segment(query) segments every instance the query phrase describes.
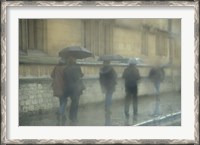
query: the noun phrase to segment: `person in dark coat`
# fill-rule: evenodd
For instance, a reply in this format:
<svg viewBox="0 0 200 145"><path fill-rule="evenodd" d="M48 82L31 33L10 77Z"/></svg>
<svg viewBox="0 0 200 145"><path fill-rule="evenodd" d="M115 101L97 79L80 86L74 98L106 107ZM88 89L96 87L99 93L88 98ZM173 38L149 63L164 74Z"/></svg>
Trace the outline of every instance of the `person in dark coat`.
<svg viewBox="0 0 200 145"><path fill-rule="evenodd" d="M165 75L165 73L163 67L162 67L158 65L156 66L151 68L150 72L149 73L149 78L152 82L153 83L155 88L155 92L156 102L154 111L153 115L157 116L158 115L160 114L160 96L159 98L160 92L160 86L161 82L163 82Z"/></svg>
<svg viewBox="0 0 200 145"><path fill-rule="evenodd" d="M71 100L70 108L69 113L69 118L71 122L69 123L72 125L77 125L77 120L78 122L77 116L78 112L79 100L80 96L85 88L84 84L82 80L83 74L79 65L77 64L76 63L76 59L72 57L70 57L68 61L68 66L64 71L64 96L65 96L63 101L66 102L67 102L67 98L70 98Z"/></svg>
<svg viewBox="0 0 200 145"><path fill-rule="evenodd" d="M102 91L105 95L105 125L111 125L111 108L113 92L115 91L115 87L117 83L117 74L113 67L110 65L110 61L104 61L103 63L103 67L100 68L99 76L99 80Z"/></svg>
<svg viewBox="0 0 200 145"><path fill-rule="evenodd" d="M53 79L52 86L53 92L53 96L57 97L59 98L59 102L60 106L59 107L59 111L57 113L57 125L60 125L65 123L62 123L61 124L61 119L62 121L63 122L65 117L65 112L64 107L66 104L65 105L63 101L64 93L64 70L67 66L67 60L66 60L63 58L62 57L59 61L59 62L54 68L51 74L51 78Z"/></svg>
<svg viewBox="0 0 200 145"><path fill-rule="evenodd" d="M122 78L124 78L125 82L125 89L126 93L125 98L125 106L124 111L126 119L125 124L126 125L130 124L129 123L129 109L131 102L133 106L133 119L136 120L137 120L138 108L138 96L137 98L138 89L137 85L139 78L140 80L140 75L138 69L136 67L136 60L134 59L130 59L129 62L129 66L125 69L123 73Z"/></svg>

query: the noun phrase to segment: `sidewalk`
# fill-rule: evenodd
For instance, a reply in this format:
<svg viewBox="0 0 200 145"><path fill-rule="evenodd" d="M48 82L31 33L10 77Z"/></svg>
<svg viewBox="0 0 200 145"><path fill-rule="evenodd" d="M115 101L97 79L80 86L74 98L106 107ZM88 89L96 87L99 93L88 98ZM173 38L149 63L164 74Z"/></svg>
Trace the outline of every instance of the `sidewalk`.
<svg viewBox="0 0 200 145"><path fill-rule="evenodd" d="M90 104L82 106L79 107L78 120L79 118L78 126L103 126L104 124L104 103L102 102L103 103L94 104ZM56 124L56 116L55 114L56 110L48 110L50 111L38 113L30 115L24 115L19 118L20 126L55 126ZM160 106L162 115L165 115L181 111L181 94L177 92L172 92L174 93L169 93L161 94L161 100L160 98L161 104ZM149 95L151 96L139 96L138 113L138 118L137 122L132 122L132 120L130 120L130 125L133 125L153 118L152 114L153 112L154 103L155 99L153 95ZM115 126L123 126L124 124L125 119L124 112L124 100L114 100L112 106L112 125ZM132 106L130 106L130 115L132 115Z"/></svg>

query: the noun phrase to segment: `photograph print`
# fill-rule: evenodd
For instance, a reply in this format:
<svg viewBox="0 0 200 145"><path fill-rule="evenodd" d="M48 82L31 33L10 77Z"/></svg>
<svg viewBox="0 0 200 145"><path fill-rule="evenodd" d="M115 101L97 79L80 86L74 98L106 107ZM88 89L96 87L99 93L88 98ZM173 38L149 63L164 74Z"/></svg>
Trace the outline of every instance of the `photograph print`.
<svg viewBox="0 0 200 145"><path fill-rule="evenodd" d="M19 19L19 90L19 126L181 126L181 19L153 18L137 18L95 19L79 19Z"/></svg>

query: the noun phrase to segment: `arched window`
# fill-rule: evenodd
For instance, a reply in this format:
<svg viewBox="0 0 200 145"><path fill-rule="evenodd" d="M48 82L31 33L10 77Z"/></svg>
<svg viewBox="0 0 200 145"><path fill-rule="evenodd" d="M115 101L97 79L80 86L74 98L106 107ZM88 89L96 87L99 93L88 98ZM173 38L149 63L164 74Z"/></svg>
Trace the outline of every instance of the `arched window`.
<svg viewBox="0 0 200 145"><path fill-rule="evenodd" d="M84 47L88 48L89 49L97 56L103 55L106 54L112 54L113 50L113 29L113 20L100 20L95 19L93 20L89 19L91 20L83 20L84 30L84 37L83 35L84 41Z"/></svg>
<svg viewBox="0 0 200 145"><path fill-rule="evenodd" d="M19 22L19 49L21 56L22 54L27 55L35 53L41 53L45 52L46 48L45 38L46 40L45 34L46 36L45 29L46 22L45 20L37 19L20 19Z"/></svg>

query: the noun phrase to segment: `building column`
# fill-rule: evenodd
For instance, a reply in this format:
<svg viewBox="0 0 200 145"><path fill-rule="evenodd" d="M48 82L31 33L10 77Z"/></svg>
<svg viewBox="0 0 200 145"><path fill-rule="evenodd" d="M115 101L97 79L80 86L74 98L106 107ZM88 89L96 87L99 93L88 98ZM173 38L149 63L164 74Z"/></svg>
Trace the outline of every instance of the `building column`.
<svg viewBox="0 0 200 145"><path fill-rule="evenodd" d="M168 21L168 31L170 36L169 37L169 62L168 63L170 64L171 70L170 68L171 72L170 71L171 75L172 87L173 89L175 85L174 86L175 81L174 83L174 79L173 66L172 68L173 64L173 51L174 47L173 49L172 38L172 21L170 18Z"/></svg>
<svg viewBox="0 0 200 145"><path fill-rule="evenodd" d="M28 21L24 19L20 19L19 22L19 50L23 51L23 52L27 53L29 43L28 45Z"/></svg>

